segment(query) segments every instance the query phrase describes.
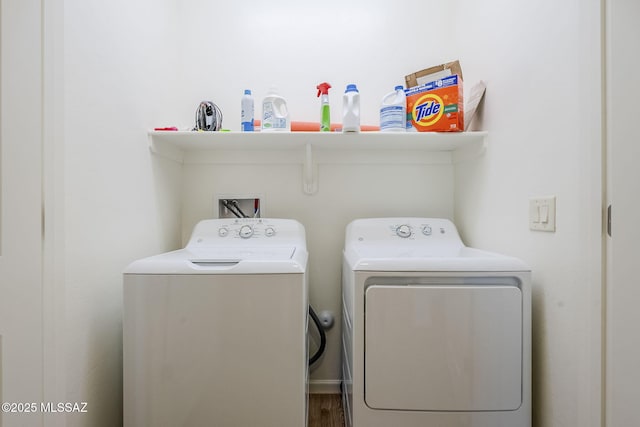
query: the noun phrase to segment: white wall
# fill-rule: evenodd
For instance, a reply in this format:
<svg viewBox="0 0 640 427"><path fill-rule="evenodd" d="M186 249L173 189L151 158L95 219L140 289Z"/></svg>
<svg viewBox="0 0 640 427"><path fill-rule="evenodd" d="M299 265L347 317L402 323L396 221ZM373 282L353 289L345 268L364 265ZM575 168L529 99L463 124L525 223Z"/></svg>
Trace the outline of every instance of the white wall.
<svg viewBox="0 0 640 427"><path fill-rule="evenodd" d="M69 416L68 426L113 426L121 423L122 377L121 351L122 271L131 260L175 248L179 243L180 212L178 194L181 170L173 163L151 156L147 148L146 131L156 123L163 121L171 104L165 96L171 74L173 33L171 3L154 0L124 1L68 0L64 6L64 60L64 145L65 189L64 200L65 222L66 292L67 402L89 402L88 414Z"/></svg>
<svg viewBox="0 0 640 427"><path fill-rule="evenodd" d="M456 170L456 220L469 244L519 256L529 263L533 271L533 330L534 426L594 426L600 423L601 327L601 149L601 77L600 1L595 0L576 2L539 1L533 2L512 2L499 0L460 1L457 14L460 18L462 59L467 82L484 78L488 86L482 119L477 126L490 132L485 157ZM528 230L528 198L549 195L557 196L557 230L554 234Z"/></svg>
<svg viewBox="0 0 640 427"><path fill-rule="evenodd" d="M234 130L240 130L240 100L244 89L252 89L256 100L256 114L260 114L260 102L271 85L276 85L287 100L292 120L319 121L320 107L316 86L325 80L334 87L330 92L332 122L340 122L342 96L347 83L356 83L361 93L362 124L379 124L378 108L381 97L398 84L403 84L405 75L442 60L455 58L451 45L428 42L434 34L450 34L453 21L450 2L404 0L393 2L378 0L328 0L321 2L303 2L295 0L280 0L267 3L258 0L232 1L176 0L179 50L174 66L180 71L173 87L180 110L178 126L193 126L193 113L199 101L209 99L222 107L225 119L222 126ZM432 19L411 11L427 9Z"/></svg>

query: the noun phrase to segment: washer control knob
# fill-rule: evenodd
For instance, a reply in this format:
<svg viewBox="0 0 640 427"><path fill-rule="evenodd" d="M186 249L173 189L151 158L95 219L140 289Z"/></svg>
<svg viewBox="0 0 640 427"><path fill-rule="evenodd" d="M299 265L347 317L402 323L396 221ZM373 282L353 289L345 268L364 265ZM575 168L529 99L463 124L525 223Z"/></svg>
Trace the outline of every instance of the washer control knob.
<svg viewBox="0 0 640 427"><path fill-rule="evenodd" d="M243 225L239 230L239 236L244 239L250 238L253 234L254 232L253 228L249 225Z"/></svg>
<svg viewBox="0 0 640 427"><path fill-rule="evenodd" d="M227 227L220 227L218 231L218 235L221 237L225 237L227 236L229 231Z"/></svg>
<svg viewBox="0 0 640 427"><path fill-rule="evenodd" d="M275 229L272 227L267 227L264 232L266 237L271 237L275 235L276 233Z"/></svg>
<svg viewBox="0 0 640 427"><path fill-rule="evenodd" d="M396 228L396 235L402 238L406 238L410 237L412 233L411 231L411 227L406 224L402 224L404 225L401 225Z"/></svg>
<svg viewBox="0 0 640 427"><path fill-rule="evenodd" d="M428 225L427 225L422 228L422 232L424 235L429 236L432 234L432 228Z"/></svg>

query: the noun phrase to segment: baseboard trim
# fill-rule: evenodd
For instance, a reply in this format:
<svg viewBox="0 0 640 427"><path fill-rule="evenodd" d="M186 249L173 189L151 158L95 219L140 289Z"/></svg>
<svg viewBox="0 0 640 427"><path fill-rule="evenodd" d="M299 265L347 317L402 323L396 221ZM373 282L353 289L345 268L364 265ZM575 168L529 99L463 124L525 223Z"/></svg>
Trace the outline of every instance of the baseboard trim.
<svg viewBox="0 0 640 427"><path fill-rule="evenodd" d="M314 394L340 394L340 380L309 380L309 393Z"/></svg>

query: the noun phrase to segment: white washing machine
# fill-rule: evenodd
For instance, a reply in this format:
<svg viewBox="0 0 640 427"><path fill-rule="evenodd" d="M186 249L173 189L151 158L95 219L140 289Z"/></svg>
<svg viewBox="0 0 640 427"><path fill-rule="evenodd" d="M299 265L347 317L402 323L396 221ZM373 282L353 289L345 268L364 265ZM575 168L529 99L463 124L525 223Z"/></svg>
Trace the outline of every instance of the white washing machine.
<svg viewBox="0 0 640 427"><path fill-rule="evenodd" d="M530 269L520 260L464 246L453 223L444 219L417 218L356 219L346 229L343 271L343 320L342 329L343 351L343 401L346 423L350 427L531 427L531 312Z"/></svg>
<svg viewBox="0 0 640 427"><path fill-rule="evenodd" d="M303 226L296 221L281 219L221 219L201 221L195 228L186 248L133 262L124 273L123 365L124 371L124 427L190 426L243 427L250 426L273 427L299 427L307 425L308 384L307 336L308 284L306 269L308 256Z"/></svg>

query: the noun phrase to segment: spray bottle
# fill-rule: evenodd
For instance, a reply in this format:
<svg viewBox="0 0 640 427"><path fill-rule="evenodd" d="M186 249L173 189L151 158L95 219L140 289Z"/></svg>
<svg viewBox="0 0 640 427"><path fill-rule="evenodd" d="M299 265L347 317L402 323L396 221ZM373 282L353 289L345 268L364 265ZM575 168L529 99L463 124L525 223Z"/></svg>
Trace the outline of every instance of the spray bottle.
<svg viewBox="0 0 640 427"><path fill-rule="evenodd" d="M320 132L326 132L330 131L330 109L328 92L331 87L330 83L324 82L317 86L318 91L317 96L321 98L321 117Z"/></svg>

